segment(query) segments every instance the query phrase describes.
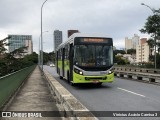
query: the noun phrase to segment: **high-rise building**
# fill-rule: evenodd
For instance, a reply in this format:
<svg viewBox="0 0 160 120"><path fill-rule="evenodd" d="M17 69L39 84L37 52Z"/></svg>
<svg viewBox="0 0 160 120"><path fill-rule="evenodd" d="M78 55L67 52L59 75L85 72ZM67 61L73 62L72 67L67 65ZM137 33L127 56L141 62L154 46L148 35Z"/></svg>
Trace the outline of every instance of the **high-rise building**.
<svg viewBox="0 0 160 120"><path fill-rule="evenodd" d="M68 39L72 34L80 32L77 30L68 30Z"/></svg>
<svg viewBox="0 0 160 120"><path fill-rule="evenodd" d="M147 42L146 43L147 39L146 38L142 38L141 40L140 38L140 44L136 46L136 61L137 63L142 62L149 62L149 54L150 50L149 52L149 46Z"/></svg>
<svg viewBox="0 0 160 120"><path fill-rule="evenodd" d="M7 36L12 38L8 39L8 43L10 44L8 47L8 49L9 53L15 50L16 49L23 47L26 47L25 51L24 49L24 54L22 55L32 54L33 52L33 46L32 39L32 35L9 35Z"/></svg>
<svg viewBox="0 0 160 120"><path fill-rule="evenodd" d="M137 34L133 34L135 35L131 38L133 39L128 39L128 37L125 38L125 51L127 52L128 49L136 49L136 46L139 45L139 38L140 38Z"/></svg>
<svg viewBox="0 0 160 120"><path fill-rule="evenodd" d="M62 31L56 30L54 32L54 52L58 46L59 45L62 43Z"/></svg>
<svg viewBox="0 0 160 120"><path fill-rule="evenodd" d="M132 49L132 40L130 38L129 40L127 36L125 39L125 51L127 52L128 49Z"/></svg>
<svg viewBox="0 0 160 120"><path fill-rule="evenodd" d="M136 46L139 45L139 41L140 37L136 34L134 34L134 36L132 38L133 49L136 49Z"/></svg>

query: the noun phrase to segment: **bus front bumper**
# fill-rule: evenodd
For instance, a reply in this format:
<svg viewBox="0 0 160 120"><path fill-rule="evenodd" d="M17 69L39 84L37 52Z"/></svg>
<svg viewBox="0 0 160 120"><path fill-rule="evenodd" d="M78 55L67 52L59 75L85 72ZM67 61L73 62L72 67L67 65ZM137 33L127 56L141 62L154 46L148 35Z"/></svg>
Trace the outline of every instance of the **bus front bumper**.
<svg viewBox="0 0 160 120"><path fill-rule="evenodd" d="M73 83L102 83L106 82L110 83L113 82L114 78L114 73L108 74L104 76L86 76L78 74L74 72L73 73Z"/></svg>

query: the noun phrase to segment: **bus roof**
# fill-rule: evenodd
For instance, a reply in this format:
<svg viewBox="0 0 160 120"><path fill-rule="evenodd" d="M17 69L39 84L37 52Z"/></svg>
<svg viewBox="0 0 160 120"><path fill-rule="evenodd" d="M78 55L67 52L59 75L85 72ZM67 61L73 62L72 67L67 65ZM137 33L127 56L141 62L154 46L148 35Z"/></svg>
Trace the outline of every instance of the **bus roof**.
<svg viewBox="0 0 160 120"><path fill-rule="evenodd" d="M68 40L62 43L57 47L56 51L60 48L64 46L65 44L69 43L73 43L74 38L77 37L91 37L104 38L112 38L110 37L105 36L107 35L99 34L89 34L79 33L75 33L71 35L68 39Z"/></svg>
<svg viewBox="0 0 160 120"><path fill-rule="evenodd" d="M106 35L102 34L89 34L79 33L76 33L72 34L69 38L69 39L77 37L95 37L104 38L108 38Z"/></svg>

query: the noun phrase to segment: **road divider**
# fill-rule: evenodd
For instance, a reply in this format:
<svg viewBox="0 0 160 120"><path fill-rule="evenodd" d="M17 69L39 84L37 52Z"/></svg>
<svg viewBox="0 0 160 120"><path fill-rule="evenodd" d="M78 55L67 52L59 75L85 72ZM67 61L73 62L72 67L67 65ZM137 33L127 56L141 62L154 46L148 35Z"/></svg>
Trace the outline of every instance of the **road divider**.
<svg viewBox="0 0 160 120"><path fill-rule="evenodd" d="M127 68L123 67L114 67L114 75L118 77L120 77L132 79L146 82L154 84L160 84L160 76L159 72L160 70L152 70L151 72L151 69L146 69L138 68L140 69L136 68L137 69L133 68L131 68L125 67Z"/></svg>

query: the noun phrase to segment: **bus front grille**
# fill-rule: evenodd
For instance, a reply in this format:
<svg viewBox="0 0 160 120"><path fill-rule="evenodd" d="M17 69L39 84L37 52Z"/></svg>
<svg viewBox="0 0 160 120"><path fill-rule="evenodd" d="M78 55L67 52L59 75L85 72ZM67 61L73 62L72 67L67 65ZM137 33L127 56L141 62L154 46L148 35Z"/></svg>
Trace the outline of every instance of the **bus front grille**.
<svg viewBox="0 0 160 120"><path fill-rule="evenodd" d="M92 80L106 80L108 78L106 77L85 77L85 80L89 80L87 81Z"/></svg>

